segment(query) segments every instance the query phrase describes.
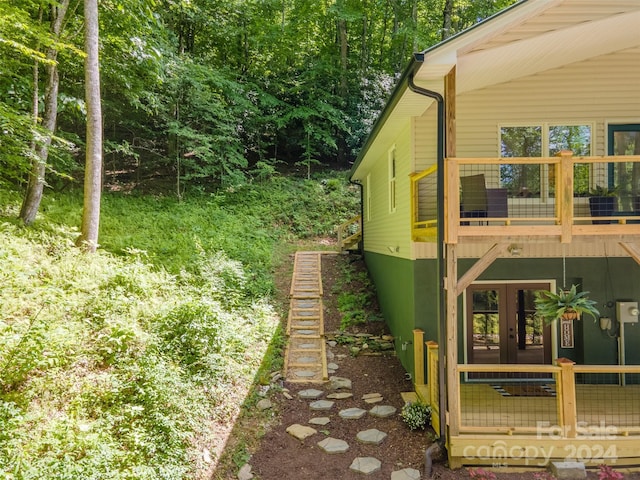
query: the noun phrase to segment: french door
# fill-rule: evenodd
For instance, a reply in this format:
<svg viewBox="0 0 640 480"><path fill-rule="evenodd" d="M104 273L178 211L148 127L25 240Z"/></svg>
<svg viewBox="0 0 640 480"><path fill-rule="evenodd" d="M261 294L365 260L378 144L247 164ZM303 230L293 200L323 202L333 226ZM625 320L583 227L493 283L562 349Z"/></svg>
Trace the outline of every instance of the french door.
<svg viewBox="0 0 640 480"><path fill-rule="evenodd" d="M549 283L504 283L486 284L472 284L466 291L467 353L467 363L496 364L551 364L551 327L545 326L542 318L536 318L534 300L536 290L550 290Z"/></svg>

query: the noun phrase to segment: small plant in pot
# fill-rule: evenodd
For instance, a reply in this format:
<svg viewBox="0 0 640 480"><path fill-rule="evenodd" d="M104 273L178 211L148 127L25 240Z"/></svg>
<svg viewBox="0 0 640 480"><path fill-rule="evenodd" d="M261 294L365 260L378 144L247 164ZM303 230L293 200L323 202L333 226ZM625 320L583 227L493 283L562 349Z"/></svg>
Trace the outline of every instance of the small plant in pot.
<svg viewBox="0 0 640 480"><path fill-rule="evenodd" d="M591 315L596 321L600 313L595 306L598 303L588 298L588 291L577 292L577 285L573 284L569 290L559 289L557 293L545 290L536 291L535 305L537 315L543 318L547 325L561 318L570 319L579 319L585 313Z"/></svg>
<svg viewBox="0 0 640 480"><path fill-rule="evenodd" d="M589 202L591 217L603 217L612 216L615 210L616 205L617 187L610 189L605 187L597 186L589 192ZM593 220L593 224L607 224L611 222L610 220Z"/></svg>

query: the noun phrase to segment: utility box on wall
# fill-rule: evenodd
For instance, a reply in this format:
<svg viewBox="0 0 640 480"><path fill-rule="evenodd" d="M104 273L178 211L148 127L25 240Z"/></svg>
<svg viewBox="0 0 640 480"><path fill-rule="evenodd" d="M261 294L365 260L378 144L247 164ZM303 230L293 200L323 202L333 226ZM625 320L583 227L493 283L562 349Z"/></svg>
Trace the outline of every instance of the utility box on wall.
<svg viewBox="0 0 640 480"><path fill-rule="evenodd" d="M638 302L624 301L616 301L616 307L617 319L619 323L638 323L638 317L640 313L638 306Z"/></svg>

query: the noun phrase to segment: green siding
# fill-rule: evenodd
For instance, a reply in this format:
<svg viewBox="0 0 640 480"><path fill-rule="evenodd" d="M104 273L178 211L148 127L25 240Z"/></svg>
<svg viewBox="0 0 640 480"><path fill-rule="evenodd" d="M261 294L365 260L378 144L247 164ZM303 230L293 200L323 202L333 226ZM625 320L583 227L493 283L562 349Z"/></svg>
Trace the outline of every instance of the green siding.
<svg viewBox="0 0 640 480"><path fill-rule="evenodd" d="M407 372L414 373L413 345L408 345L406 350L402 350L402 343L413 340L413 329L420 328L425 331L425 340L438 340L438 285L436 260L410 260L367 252L365 258L369 271L376 286L378 298L383 315L395 340L397 354ZM615 301L640 301L640 267L630 258L566 258L566 285L579 284L581 289L589 291L591 298L597 301L600 312L615 319ZM575 323L575 349L558 349L557 356L568 358L580 364L618 364L617 338L600 329L598 323L588 316ZM477 280L505 281L512 280L556 280L558 286L562 285L562 259L497 259ZM640 325L629 324L626 328L626 358L628 364L640 364ZM459 259L459 276L475 263L476 259ZM463 332L462 295L458 303L460 315L458 324L459 332ZM459 359L464 358L464 337L459 335Z"/></svg>
<svg viewBox="0 0 640 480"><path fill-rule="evenodd" d="M402 343L413 341L413 329L420 328L426 332L425 340L437 339L437 301L436 260L425 260L413 261L396 257L367 252L365 258L368 269L375 284L380 308L391 333L395 338L395 346L398 357L405 369L413 375L414 371L413 344L409 344L406 349L402 351Z"/></svg>

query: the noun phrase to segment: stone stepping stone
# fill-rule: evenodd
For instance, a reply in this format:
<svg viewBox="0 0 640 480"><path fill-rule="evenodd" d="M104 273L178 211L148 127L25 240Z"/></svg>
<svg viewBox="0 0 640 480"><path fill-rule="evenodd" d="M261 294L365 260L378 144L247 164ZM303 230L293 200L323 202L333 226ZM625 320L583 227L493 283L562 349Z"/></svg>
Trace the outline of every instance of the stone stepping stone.
<svg viewBox="0 0 640 480"><path fill-rule="evenodd" d="M327 394L327 398L332 399L345 399L353 397L353 394L349 392L339 392L335 393L332 393L328 395Z"/></svg>
<svg viewBox="0 0 640 480"><path fill-rule="evenodd" d="M294 373L297 377L308 378L313 377L317 375L317 372L312 371L308 370L298 370L294 371Z"/></svg>
<svg viewBox="0 0 640 480"><path fill-rule="evenodd" d="M419 471L411 468L407 468L402 470L396 471L391 474L391 480L421 480L421 475Z"/></svg>
<svg viewBox="0 0 640 480"><path fill-rule="evenodd" d="M364 394L362 397L363 400L380 397L382 396L381 394L376 392L377 393L372 393Z"/></svg>
<svg viewBox="0 0 640 480"><path fill-rule="evenodd" d="M299 347L301 349L312 349L317 348L317 345L313 343L302 343L304 344L300 344Z"/></svg>
<svg viewBox="0 0 640 480"><path fill-rule="evenodd" d="M303 356L304 357L299 357L295 359L297 363L304 363L306 364L311 363L315 363L319 360L318 359L317 357Z"/></svg>
<svg viewBox="0 0 640 480"><path fill-rule="evenodd" d="M332 408L335 402L326 400L318 400L314 402L313 402L309 405L312 410L320 411L324 410L328 410Z"/></svg>
<svg viewBox="0 0 640 480"><path fill-rule="evenodd" d="M330 424L330 418L328 417L315 417L309 420L310 425L311 424L323 426L328 424L329 422Z"/></svg>
<svg viewBox="0 0 640 480"><path fill-rule="evenodd" d="M369 444L378 445L383 442L386 437L387 437L387 433L381 431L376 429L370 429L359 432L356 436L357 440L364 444Z"/></svg>
<svg viewBox="0 0 640 480"><path fill-rule="evenodd" d="M336 347L337 343L336 341L331 340L327 342L327 345L330 347Z"/></svg>
<svg viewBox="0 0 640 480"><path fill-rule="evenodd" d="M312 330L300 329L302 330L296 330L296 332L294 333L301 335L313 335L317 333L316 331Z"/></svg>
<svg viewBox="0 0 640 480"><path fill-rule="evenodd" d="M332 454L345 453L349 449L349 445L345 441L329 437L317 443L318 446L327 453Z"/></svg>
<svg viewBox="0 0 640 480"><path fill-rule="evenodd" d="M317 433L315 429L310 427L298 424L293 424L286 429L286 432L298 439L302 440Z"/></svg>
<svg viewBox="0 0 640 480"><path fill-rule="evenodd" d="M372 416L381 418L385 418L390 416L394 414L397 410L394 406L383 405L381 406L376 406L372 408L369 412Z"/></svg>
<svg viewBox="0 0 640 480"><path fill-rule="evenodd" d="M272 408L272 402L268 399L261 399L261 400L257 402L256 406L258 410L263 411Z"/></svg>
<svg viewBox="0 0 640 480"><path fill-rule="evenodd" d="M300 398L309 399L316 399L320 397L324 392L320 390L314 389L306 389L299 392L298 391L298 395Z"/></svg>
<svg viewBox="0 0 640 480"><path fill-rule="evenodd" d="M383 399L382 395L378 393L371 393L363 395L362 399L368 404L372 404L377 403L382 401Z"/></svg>
<svg viewBox="0 0 640 480"><path fill-rule="evenodd" d="M338 370L339 368L339 366L335 363L328 363L327 368L331 370Z"/></svg>
<svg viewBox="0 0 640 480"><path fill-rule="evenodd" d="M346 419L357 419L361 418L367 413L366 410L355 407L347 409L339 411L339 415L340 417Z"/></svg>
<svg viewBox="0 0 640 480"><path fill-rule="evenodd" d="M346 389L351 390L352 386L352 384L351 380L343 377L332 376L334 377L330 377L331 389L335 390Z"/></svg>
<svg viewBox="0 0 640 480"><path fill-rule="evenodd" d="M367 475L375 472L381 470L381 461L373 457L356 457L350 466L350 469L356 472L362 473Z"/></svg>

